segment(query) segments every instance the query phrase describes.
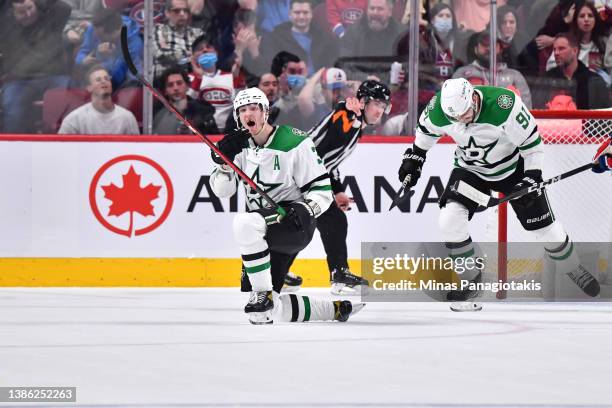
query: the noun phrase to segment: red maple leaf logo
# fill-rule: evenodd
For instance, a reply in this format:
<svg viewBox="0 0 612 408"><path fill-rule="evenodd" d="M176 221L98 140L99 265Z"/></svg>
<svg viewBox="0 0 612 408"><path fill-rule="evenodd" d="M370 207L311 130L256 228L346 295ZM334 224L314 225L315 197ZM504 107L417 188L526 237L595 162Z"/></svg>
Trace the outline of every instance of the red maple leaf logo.
<svg viewBox="0 0 612 408"><path fill-rule="evenodd" d="M108 215L120 216L129 211L129 221L128 236L132 236L133 222L133 215L135 211L144 216L154 216L153 207L150 202L159 197L159 191L162 186L156 186L151 183L142 189L140 186L141 175L137 174L131 165L128 172L122 176L123 180L123 187L119 187L112 183L109 185L101 187L105 193L104 197L112 201Z"/></svg>

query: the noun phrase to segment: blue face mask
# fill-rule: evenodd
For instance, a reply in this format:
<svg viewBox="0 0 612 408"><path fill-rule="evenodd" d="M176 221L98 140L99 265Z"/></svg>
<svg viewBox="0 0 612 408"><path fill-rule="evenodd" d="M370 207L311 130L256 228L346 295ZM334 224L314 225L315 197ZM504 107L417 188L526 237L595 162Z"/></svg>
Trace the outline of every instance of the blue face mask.
<svg viewBox="0 0 612 408"><path fill-rule="evenodd" d="M452 30L453 26L453 24L452 19L446 18L435 18L432 24L436 32L437 32L442 35L446 35L447 34Z"/></svg>
<svg viewBox="0 0 612 408"><path fill-rule="evenodd" d="M301 75L296 75L291 74L287 75L287 80L288 84L291 89L297 89L302 88L305 84L306 80L305 76Z"/></svg>
<svg viewBox="0 0 612 408"><path fill-rule="evenodd" d="M198 58L198 62L200 66L204 69L210 69L214 67L218 60L217 54L215 53L204 53Z"/></svg>

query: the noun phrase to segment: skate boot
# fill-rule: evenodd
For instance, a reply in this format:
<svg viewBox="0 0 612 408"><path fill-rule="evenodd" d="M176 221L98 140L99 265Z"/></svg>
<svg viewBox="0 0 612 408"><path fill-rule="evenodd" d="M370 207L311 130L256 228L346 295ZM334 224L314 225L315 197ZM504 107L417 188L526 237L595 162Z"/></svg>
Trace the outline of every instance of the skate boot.
<svg viewBox="0 0 612 408"><path fill-rule="evenodd" d="M461 290L454 290L450 291L447 295L447 300L455 302L464 302L468 300L479 296L480 292L479 290L474 290L468 288ZM475 277L470 280L470 283L480 283L482 280L482 273L478 273Z"/></svg>
<svg viewBox="0 0 612 408"><path fill-rule="evenodd" d="M333 301L334 309L334 320L342 322L346 322L349 317L359 312L365 305L365 303L353 303L350 301L344 300L340 301Z"/></svg>
<svg viewBox="0 0 612 408"><path fill-rule="evenodd" d="M303 280L300 276L295 274L289 271L285 277L284 284L282 288L282 293L286 293L295 292L299 290L303 282Z"/></svg>
<svg viewBox="0 0 612 408"><path fill-rule="evenodd" d="M473 312L482 310L482 304L473 302L455 302L451 304L450 309L455 312Z"/></svg>
<svg viewBox="0 0 612 408"><path fill-rule="evenodd" d="M591 297L596 297L600 292L600 286L598 282L592 274L581 265L578 265L577 269L571 272L566 273L572 281L586 294Z"/></svg>
<svg viewBox="0 0 612 408"><path fill-rule="evenodd" d="M243 311L248 314L250 322L255 325L266 324L273 324L272 313L274 306L272 291L252 291L249 300Z"/></svg>
<svg viewBox="0 0 612 408"><path fill-rule="evenodd" d="M352 274L348 268L342 267L334 268L331 272L331 293L335 295L357 295L361 294L361 289L367 287L369 283L367 280L359 276Z"/></svg>

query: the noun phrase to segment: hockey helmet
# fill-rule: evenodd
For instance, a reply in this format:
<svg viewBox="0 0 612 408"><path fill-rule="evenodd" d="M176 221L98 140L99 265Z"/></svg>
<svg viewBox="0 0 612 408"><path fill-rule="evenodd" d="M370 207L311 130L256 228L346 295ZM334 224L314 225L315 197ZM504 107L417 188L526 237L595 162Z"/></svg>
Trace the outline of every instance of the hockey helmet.
<svg viewBox="0 0 612 408"><path fill-rule="evenodd" d="M442 86L441 93L441 106L444 113L449 120L455 121L461 116L467 112L469 108L475 108L473 100L474 88L470 82L463 78L447 79Z"/></svg>
<svg viewBox="0 0 612 408"><path fill-rule="evenodd" d="M240 107L245 106L251 104L258 104L264 113L264 121L266 123L269 112L269 102L267 97L263 91L256 87L252 87L240 91L235 98L233 104L233 116L236 123L240 126L240 121L238 111Z"/></svg>
<svg viewBox="0 0 612 408"><path fill-rule="evenodd" d="M362 82L357 91L356 95L357 99L365 98L366 105L370 100L379 100L387 103L387 107L385 110L385 114L389 114L391 109L391 93L388 87L384 84L378 81L372 80L367 80Z"/></svg>

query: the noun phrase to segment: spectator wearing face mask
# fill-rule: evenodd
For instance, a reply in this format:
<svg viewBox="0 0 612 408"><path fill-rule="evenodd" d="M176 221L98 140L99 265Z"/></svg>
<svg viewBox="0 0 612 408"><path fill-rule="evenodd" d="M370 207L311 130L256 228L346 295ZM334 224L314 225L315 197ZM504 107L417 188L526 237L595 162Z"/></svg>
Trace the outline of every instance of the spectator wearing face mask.
<svg viewBox="0 0 612 408"><path fill-rule="evenodd" d="M473 35L475 45L473 47L471 51L474 59L472 63L458 69L453 76L453 78L464 78L474 85L493 85L489 74L490 66L490 37L488 32L481 32ZM524 77L519 71L509 68L505 62L501 61L501 48L500 41L495 41L497 57L497 65L496 70L497 86L507 88L512 87L517 90L523 102L528 108L532 108L531 92Z"/></svg>
<svg viewBox="0 0 612 408"><path fill-rule="evenodd" d="M467 46L467 40L469 33L459 30L452 8L444 3L437 3L430 9L430 23L429 27L421 31L420 37L419 58L420 69L419 82L419 107L424 107L435 93L440 90L442 83L447 79L451 78L457 68L468 63L466 52ZM410 40L408 31L398 42L398 54L400 60L408 60ZM394 102L392 106L401 106Z"/></svg>
<svg viewBox="0 0 612 408"><path fill-rule="evenodd" d="M236 91L244 86L242 78L231 73L218 69L217 65L218 57L218 51L211 38L205 35L199 37L193 42L192 47L191 67L192 71L190 79L191 84L190 87L189 96L198 100L207 102L215 108L215 121L219 130L223 133L228 116L232 114L233 101Z"/></svg>
<svg viewBox="0 0 612 408"><path fill-rule="evenodd" d="M302 118L297 107L299 95L306 83L307 72L306 63L297 56L287 52L280 52L273 60L271 72L278 75L279 83L279 98L273 106L278 107L280 111L277 121L279 123L293 123L298 129L302 124Z"/></svg>

